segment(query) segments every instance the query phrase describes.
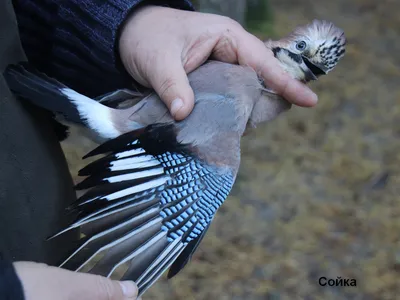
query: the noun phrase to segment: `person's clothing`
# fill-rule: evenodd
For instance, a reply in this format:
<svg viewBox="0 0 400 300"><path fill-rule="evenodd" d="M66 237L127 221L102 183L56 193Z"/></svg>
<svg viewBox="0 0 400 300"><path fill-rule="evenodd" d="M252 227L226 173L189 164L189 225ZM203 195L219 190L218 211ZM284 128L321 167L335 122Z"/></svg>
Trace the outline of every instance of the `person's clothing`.
<svg viewBox="0 0 400 300"><path fill-rule="evenodd" d="M0 264L0 299L18 300L23 298L21 286L10 261L27 260L45 262L49 264L58 264L70 251L78 237L77 231L61 239L46 242L46 238L68 221L65 212L65 207L75 199L75 194L67 165L59 144L49 124L48 114L39 109L16 100L9 90L2 74L6 66L26 59L21 45L11 1L0 1L0 164L1 168L0 177L0 252L2 256Z"/></svg>
<svg viewBox="0 0 400 300"><path fill-rule="evenodd" d="M62 255L66 255L67 247L72 242L67 237L65 244L63 239L46 242L46 238L51 235L61 226L65 225L66 219L65 207L75 199L75 194L66 161L52 129L49 125L48 113L31 105L27 105L21 101L17 101L8 88L3 75L3 71L8 64L15 63L26 59L19 39L14 12L10 1L1 1L0 6L0 164L1 168L0 177L0 251L5 259L18 260L33 260L54 264L58 263Z"/></svg>
<svg viewBox="0 0 400 300"><path fill-rule="evenodd" d="M17 18L15 15L11 1L0 1L0 202L0 252L2 256L0 263L0 300L19 300L24 298L21 284L13 268L12 261L24 260L41 262L56 265L76 246L77 232L72 232L54 240L47 241L45 239L68 222L65 209L75 198L72 181L64 156L53 129L51 119L47 113L31 105L17 101L10 92L2 75L5 68L8 64L26 60L17 29L17 19L23 47L29 60L39 69L76 89L92 95L98 95L108 91L132 83L118 66L116 38L120 29L129 13L140 5L151 3L185 9L192 9L191 4L185 0L156 1L144 0L110 0L106 1L74 0L67 1L59 0L19 0L13 2Z"/></svg>
<svg viewBox="0 0 400 300"><path fill-rule="evenodd" d="M18 277L11 261L3 260L2 261L0 256L0 300L24 300L24 295L21 282Z"/></svg>
<svg viewBox="0 0 400 300"><path fill-rule="evenodd" d="M18 22L23 46L28 58L37 68L74 89L89 96L94 97L119 88L132 87L133 79L125 73L118 58L117 39L119 31L130 13L141 5L154 4L189 10L193 10L192 4L186 0L106 0L102 1L94 0L44 0L40 1L32 0L13 0Z"/></svg>

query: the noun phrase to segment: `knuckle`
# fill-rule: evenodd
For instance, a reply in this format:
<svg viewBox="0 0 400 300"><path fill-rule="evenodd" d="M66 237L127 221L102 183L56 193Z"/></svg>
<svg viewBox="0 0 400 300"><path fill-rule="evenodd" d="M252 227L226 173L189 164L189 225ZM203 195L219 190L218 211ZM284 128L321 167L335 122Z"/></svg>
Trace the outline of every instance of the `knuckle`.
<svg viewBox="0 0 400 300"><path fill-rule="evenodd" d="M161 81L159 89L159 95L161 98L165 99L165 97L173 91L176 87L178 85L176 80L170 77L168 77L162 80Z"/></svg>
<svg viewBox="0 0 400 300"><path fill-rule="evenodd" d="M285 76L279 81L278 90L277 92L283 96L286 97L289 90L290 81L288 77Z"/></svg>
<svg viewBox="0 0 400 300"><path fill-rule="evenodd" d="M267 60L263 59L259 60L256 60L257 70L258 73L262 73L264 70L268 70L269 64Z"/></svg>
<svg viewBox="0 0 400 300"><path fill-rule="evenodd" d="M241 24L235 20L229 17L225 16L221 16L221 17L226 25L229 27L234 28L243 28Z"/></svg>

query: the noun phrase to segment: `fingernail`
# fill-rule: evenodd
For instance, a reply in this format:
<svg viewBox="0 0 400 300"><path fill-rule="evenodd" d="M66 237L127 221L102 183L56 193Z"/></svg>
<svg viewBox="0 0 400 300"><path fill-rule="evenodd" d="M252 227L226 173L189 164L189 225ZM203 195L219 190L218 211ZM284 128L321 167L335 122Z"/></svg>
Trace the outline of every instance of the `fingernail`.
<svg viewBox="0 0 400 300"><path fill-rule="evenodd" d="M132 298L136 296L138 291L135 283L131 281L121 281L119 282L122 288L123 293L125 297Z"/></svg>
<svg viewBox="0 0 400 300"><path fill-rule="evenodd" d="M183 100L179 98L175 99L174 99L171 104L171 114L174 118L175 116L180 109L184 106Z"/></svg>
<svg viewBox="0 0 400 300"><path fill-rule="evenodd" d="M312 93L311 91L310 96L311 101L310 101L313 105L317 104L318 100L318 98L317 93L316 95L313 91Z"/></svg>
<svg viewBox="0 0 400 300"><path fill-rule="evenodd" d="M316 93L315 93L309 88L307 86L302 95L302 103L304 103L304 105L312 107L312 106L316 105L318 101L318 97ZM301 87L304 89L304 86Z"/></svg>

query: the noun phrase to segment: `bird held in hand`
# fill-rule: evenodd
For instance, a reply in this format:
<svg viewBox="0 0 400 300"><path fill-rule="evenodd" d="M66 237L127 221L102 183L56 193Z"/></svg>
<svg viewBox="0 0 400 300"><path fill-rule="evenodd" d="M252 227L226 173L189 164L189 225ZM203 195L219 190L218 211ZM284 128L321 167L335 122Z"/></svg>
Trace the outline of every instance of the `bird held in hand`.
<svg viewBox="0 0 400 300"><path fill-rule="evenodd" d="M195 106L191 114L182 121L176 122L158 96L152 91L143 96L128 90L120 90L93 100L32 69L26 64L10 65L4 75L12 91L37 105L62 115L68 120L86 126L98 137L106 141L86 156L104 155L81 170L78 175L87 176L76 188L80 190L87 190L70 208L79 211L78 220L54 236L79 227L83 235L80 246L60 266L73 270L84 271L105 276L122 273L122 279L133 280L138 284L140 296L170 267L168 277L176 275L190 260L206 232L217 210L227 197L234 183L240 165L240 140L247 126L254 126L259 123L271 120L291 107L287 101L269 89L251 68L214 61L209 61L188 75L189 81L195 93ZM288 73L299 81L308 82L328 73L345 53L345 39L343 31L326 21L315 21L308 25L299 27L287 37L278 41L265 42Z"/></svg>

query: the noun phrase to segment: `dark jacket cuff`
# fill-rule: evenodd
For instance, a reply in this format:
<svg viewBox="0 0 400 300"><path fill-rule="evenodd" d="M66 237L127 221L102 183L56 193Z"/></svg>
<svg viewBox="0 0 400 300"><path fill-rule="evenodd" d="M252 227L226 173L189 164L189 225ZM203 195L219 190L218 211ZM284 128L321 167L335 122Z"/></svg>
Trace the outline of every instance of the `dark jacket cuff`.
<svg viewBox="0 0 400 300"><path fill-rule="evenodd" d="M16 273L15 269L13 265L10 261L4 260L2 260L0 256L0 300L24 300L24 296L22 284Z"/></svg>
<svg viewBox="0 0 400 300"><path fill-rule="evenodd" d="M107 62L110 66L115 65L117 60L116 58L118 54L117 49L119 32L129 14L140 6L147 5L157 5L186 10L195 10L190 1L184 0L108 0L99 5L99 1L88 1L70 0L70 2L75 2L75 6L81 10L87 15L86 18L82 18L78 15L71 15L71 11L67 9L64 13L70 16L65 19L71 19L71 23L79 19L73 20L77 17L84 23L82 27L90 29L88 31L87 38L92 40L94 45L98 45L98 49L92 49L92 50L106 53L105 57L109 58Z"/></svg>
<svg viewBox="0 0 400 300"><path fill-rule="evenodd" d="M140 6L149 4L167 6L174 8L189 10L194 9L189 0L67 0L44 0L40 1L28 0L14 0L13 2L17 17L23 47L30 62L37 68L67 85L79 92L83 92L88 96L96 96L114 89L127 87L127 84L131 85L132 79L121 72L117 46L119 32L129 14Z"/></svg>

